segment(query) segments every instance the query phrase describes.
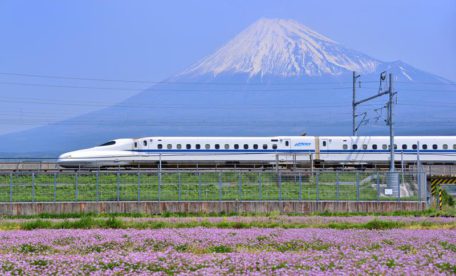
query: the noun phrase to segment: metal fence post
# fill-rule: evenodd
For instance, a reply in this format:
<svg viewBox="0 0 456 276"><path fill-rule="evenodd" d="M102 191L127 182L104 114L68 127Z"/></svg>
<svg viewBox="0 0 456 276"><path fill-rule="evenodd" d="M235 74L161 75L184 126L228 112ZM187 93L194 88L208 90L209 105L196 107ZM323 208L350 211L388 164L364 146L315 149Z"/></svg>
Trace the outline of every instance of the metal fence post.
<svg viewBox="0 0 456 276"><path fill-rule="evenodd" d="M356 172L356 201L359 201L360 197L360 187L359 176L359 172Z"/></svg>
<svg viewBox="0 0 456 276"><path fill-rule="evenodd" d="M397 182L398 182L397 187L397 201L400 201L400 186L402 178L399 178Z"/></svg>
<svg viewBox="0 0 456 276"><path fill-rule="evenodd" d="M117 201L120 201L120 172L117 172L116 177L116 197Z"/></svg>
<svg viewBox="0 0 456 276"><path fill-rule="evenodd" d="M12 173L10 173L9 182L9 189L10 187L9 191L10 203L12 203L13 199L13 177Z"/></svg>
<svg viewBox="0 0 456 276"><path fill-rule="evenodd" d="M238 200L242 200L242 175L239 171L238 176Z"/></svg>
<svg viewBox="0 0 456 276"><path fill-rule="evenodd" d="M299 173L299 199L301 202L303 198L302 195L302 175L303 174Z"/></svg>
<svg viewBox="0 0 456 276"><path fill-rule="evenodd" d="M219 201L223 200L222 199L222 176L220 172L219 173L219 177L218 182L219 186L218 184L219 188Z"/></svg>
<svg viewBox="0 0 456 276"><path fill-rule="evenodd" d="M53 200L55 204L56 201L56 190L57 186L56 188L57 184L57 173L54 173L54 181L53 185L54 183L53 187L54 185L53 190L54 196Z"/></svg>
<svg viewBox="0 0 456 276"><path fill-rule="evenodd" d="M279 190L279 201L282 201L282 184L281 173L279 170L278 174L278 178Z"/></svg>
<svg viewBox="0 0 456 276"><path fill-rule="evenodd" d="M316 201L319 201L319 197L320 199L319 194L319 172L316 173L316 179L315 177L316 183Z"/></svg>
<svg viewBox="0 0 456 276"><path fill-rule="evenodd" d="M75 177L75 200L77 203L78 199L78 175L79 177L78 172L76 172Z"/></svg>
<svg viewBox="0 0 456 276"><path fill-rule="evenodd" d="M201 174L198 170L198 200L201 201L202 199L202 185Z"/></svg>
<svg viewBox="0 0 456 276"><path fill-rule="evenodd" d="M96 200L98 203L99 199L99 168L96 173Z"/></svg>
<svg viewBox="0 0 456 276"><path fill-rule="evenodd" d="M161 174L161 169L160 167L158 174L158 201L162 200L161 199L161 181L162 183Z"/></svg>
<svg viewBox="0 0 456 276"><path fill-rule="evenodd" d="M261 172L258 173L258 177L259 193L259 200L262 200L262 176Z"/></svg>
<svg viewBox="0 0 456 276"><path fill-rule="evenodd" d="M340 183L339 172L336 172L336 200L339 201L340 199Z"/></svg>
<svg viewBox="0 0 456 276"><path fill-rule="evenodd" d="M179 170L178 172L178 201L181 201L181 187L182 189L181 184L181 174Z"/></svg>
<svg viewBox="0 0 456 276"><path fill-rule="evenodd" d="M137 186L138 184L137 191L137 201L140 202L141 200L141 175L139 170L138 169L137 176L138 180L137 183L138 181Z"/></svg>
<svg viewBox="0 0 456 276"><path fill-rule="evenodd" d="M32 202L35 202L35 174L36 173L32 172Z"/></svg>
<svg viewBox="0 0 456 276"><path fill-rule="evenodd" d="M421 202L422 200L422 195L421 174L418 170L417 172L417 176L416 180L417 178L418 190L418 201Z"/></svg>
<svg viewBox="0 0 456 276"><path fill-rule="evenodd" d="M377 195L377 201L381 200L380 199L380 183L379 172L377 171L376 181Z"/></svg>

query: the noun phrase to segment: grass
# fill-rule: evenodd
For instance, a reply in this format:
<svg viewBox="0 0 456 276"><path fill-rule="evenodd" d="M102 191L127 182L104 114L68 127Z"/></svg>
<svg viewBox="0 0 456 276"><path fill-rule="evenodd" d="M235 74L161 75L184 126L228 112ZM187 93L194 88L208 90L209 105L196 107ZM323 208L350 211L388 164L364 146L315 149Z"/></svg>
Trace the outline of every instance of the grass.
<svg viewBox="0 0 456 276"><path fill-rule="evenodd" d="M66 213L56 214L44 213L33 215L22 215L16 216L0 215L0 221L3 219L71 219L88 217L97 218L108 218L112 217L125 218L177 218L193 217L198 218L223 217L268 217L272 218L280 216L281 212L276 211L265 213L251 213L247 212L237 213L194 213L164 212L160 214L134 213ZM437 217L456 217L456 208L453 206L444 206L444 210L438 210L431 208L420 211L397 211L376 213L372 212L319 212L303 214L304 213L287 213L286 216L309 216L342 217L365 216L388 216Z"/></svg>
<svg viewBox="0 0 456 276"><path fill-rule="evenodd" d="M52 220L39 218L35 219L11 221L0 221L0 230L10 230L59 229L151 229L174 228L191 228L198 227L213 228L236 229L261 228L328 228L341 230L350 229L384 230L391 229L456 229L456 221L441 223L424 220L420 221L397 221L375 218L367 222L336 222L317 220L310 222L304 222L294 221L278 218L260 219L256 220L254 219L242 221L218 220L217 221L201 218L193 220L154 220L122 219L121 217L111 216L107 217L101 216L86 216L76 219L54 219Z"/></svg>
<svg viewBox="0 0 456 276"><path fill-rule="evenodd" d="M214 172L195 173L189 172L175 173L165 172L161 174L143 172L139 175L134 172L123 172L118 174L114 172L101 172L97 177L95 173L72 173L50 174L45 173L35 174L6 174L0 175L0 202L11 202L94 201L159 201L181 201L251 200L362 200L366 201L377 200L376 173L364 173L342 172L337 175L333 172L319 174L317 187L316 177L307 174L297 175L282 175L279 181L276 173L266 172L245 172L241 173L231 172L218 173ZM415 196L401 197L401 200L418 200L417 191L413 191ZM397 200L397 198L389 196L380 196L380 200ZM380 183L385 183L385 177L380 173L379 178ZM360 183L358 192L356 186L357 178ZM336 185L336 178L338 178L340 185ZM408 176L406 181L413 182Z"/></svg>

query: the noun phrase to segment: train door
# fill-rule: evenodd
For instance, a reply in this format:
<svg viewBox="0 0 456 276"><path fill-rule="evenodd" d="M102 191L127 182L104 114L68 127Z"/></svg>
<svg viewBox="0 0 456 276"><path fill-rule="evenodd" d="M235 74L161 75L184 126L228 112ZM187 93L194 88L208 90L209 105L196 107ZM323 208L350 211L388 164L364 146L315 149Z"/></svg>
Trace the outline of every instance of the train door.
<svg viewBox="0 0 456 276"><path fill-rule="evenodd" d="M291 139L282 139L281 142L282 140L283 148L284 148L288 150L291 148Z"/></svg>
<svg viewBox="0 0 456 276"><path fill-rule="evenodd" d="M280 147L283 151L279 154L279 161L288 161L293 160L292 154L290 150L291 148L291 139L280 139L280 143L281 143Z"/></svg>
<svg viewBox="0 0 456 276"><path fill-rule="evenodd" d="M329 155L330 146L331 142L331 139L322 138L320 141L320 155L321 153L320 159L327 160Z"/></svg>

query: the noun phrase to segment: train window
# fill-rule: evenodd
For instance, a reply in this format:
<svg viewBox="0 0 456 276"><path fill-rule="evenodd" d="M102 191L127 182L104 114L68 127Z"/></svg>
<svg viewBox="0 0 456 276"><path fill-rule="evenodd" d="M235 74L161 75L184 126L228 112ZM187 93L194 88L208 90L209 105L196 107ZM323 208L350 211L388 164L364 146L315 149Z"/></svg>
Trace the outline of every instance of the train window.
<svg viewBox="0 0 456 276"><path fill-rule="evenodd" d="M229 144L225 144L224 147L226 150L230 149L230 145Z"/></svg>
<svg viewBox="0 0 456 276"><path fill-rule="evenodd" d="M210 144L205 144L205 149L210 149Z"/></svg>
<svg viewBox="0 0 456 276"><path fill-rule="evenodd" d="M418 144L413 144L412 147L412 149L416 150L418 148L417 145Z"/></svg>
<svg viewBox="0 0 456 276"><path fill-rule="evenodd" d="M385 150L389 147L385 144L383 144L382 147L383 150Z"/></svg>
<svg viewBox="0 0 456 276"><path fill-rule="evenodd" d="M453 149L456 150L456 144L453 144Z"/></svg>
<svg viewBox="0 0 456 276"><path fill-rule="evenodd" d="M271 142L278 142L278 139L271 139Z"/></svg>
<svg viewBox="0 0 456 276"><path fill-rule="evenodd" d="M167 144L167 149L172 149L172 144Z"/></svg>
<svg viewBox="0 0 456 276"><path fill-rule="evenodd" d="M437 144L433 144L432 148L435 150L438 149L438 145Z"/></svg>
<svg viewBox="0 0 456 276"><path fill-rule="evenodd" d="M254 149L258 149L258 144L254 144L253 147Z"/></svg>
<svg viewBox="0 0 456 276"><path fill-rule="evenodd" d="M191 144L186 144L186 149L191 149Z"/></svg>
<svg viewBox="0 0 456 276"><path fill-rule="evenodd" d="M215 149L218 149L216 150L220 149L220 144L215 144Z"/></svg>
<svg viewBox="0 0 456 276"><path fill-rule="evenodd" d="M422 147L422 149L426 150L428 148L427 144L423 144Z"/></svg>
<svg viewBox="0 0 456 276"><path fill-rule="evenodd" d="M134 142L134 146L136 149L138 145L137 142Z"/></svg>
<svg viewBox="0 0 456 276"><path fill-rule="evenodd" d="M234 149L239 149L239 145L238 144L234 144Z"/></svg>
<svg viewBox="0 0 456 276"><path fill-rule="evenodd" d="M200 144L196 144L195 147L197 149L201 149L201 145Z"/></svg>
<svg viewBox="0 0 456 276"><path fill-rule="evenodd" d="M325 141L323 141L322 144L325 148L327 144L327 142Z"/></svg>
<svg viewBox="0 0 456 276"><path fill-rule="evenodd" d="M353 144L352 147L353 150L356 150L358 148L357 144Z"/></svg>
<svg viewBox="0 0 456 276"><path fill-rule="evenodd" d="M448 145L447 144L443 144L442 148L445 150L449 149L448 148Z"/></svg>
<svg viewBox="0 0 456 276"><path fill-rule="evenodd" d="M111 141L107 142L103 144L99 145L99 147L113 145L117 142L114 141Z"/></svg>
<svg viewBox="0 0 456 276"><path fill-rule="evenodd" d="M249 147L249 145L248 144L244 144L243 148L246 149L250 148Z"/></svg>
<svg viewBox="0 0 456 276"><path fill-rule="evenodd" d="M277 149L277 144L273 144L272 147L273 149Z"/></svg>
<svg viewBox="0 0 456 276"><path fill-rule="evenodd" d="M343 149L346 150L348 149L348 145L347 144L343 144Z"/></svg>
<svg viewBox="0 0 456 276"><path fill-rule="evenodd" d="M144 147L145 146L147 146L147 141L145 139L143 142Z"/></svg>
<svg viewBox="0 0 456 276"><path fill-rule="evenodd" d="M407 145L405 144L403 144L402 147L403 150L406 150L407 149Z"/></svg>
<svg viewBox="0 0 456 276"><path fill-rule="evenodd" d="M162 149L163 147L163 145L161 144L157 144L157 148L159 149Z"/></svg>
<svg viewBox="0 0 456 276"><path fill-rule="evenodd" d="M367 150L368 146L367 144L363 144L363 146L362 146L364 150Z"/></svg>
<svg viewBox="0 0 456 276"><path fill-rule="evenodd" d="M176 147L177 149L181 149L182 147L182 145L181 144L177 144Z"/></svg>
<svg viewBox="0 0 456 276"><path fill-rule="evenodd" d="M397 144L394 144L394 148L395 150L398 149L398 148Z"/></svg>
<svg viewBox="0 0 456 276"><path fill-rule="evenodd" d="M268 145L267 144L263 144L263 149L266 149L264 150L268 149Z"/></svg>
<svg viewBox="0 0 456 276"><path fill-rule="evenodd" d="M289 146L289 141L285 141L285 146ZM324 143L325 143L325 142L324 141Z"/></svg>
<svg viewBox="0 0 456 276"><path fill-rule="evenodd" d="M378 147L377 144L373 144L372 147L372 149L377 150Z"/></svg>

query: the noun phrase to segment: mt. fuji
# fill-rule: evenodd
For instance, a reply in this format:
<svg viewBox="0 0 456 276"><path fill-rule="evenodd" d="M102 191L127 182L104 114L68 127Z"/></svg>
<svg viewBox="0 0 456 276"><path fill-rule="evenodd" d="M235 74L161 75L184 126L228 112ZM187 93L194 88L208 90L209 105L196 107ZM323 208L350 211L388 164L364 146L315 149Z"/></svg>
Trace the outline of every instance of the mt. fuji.
<svg viewBox="0 0 456 276"><path fill-rule="evenodd" d="M116 105L75 118L25 131L1 136L0 151L6 155L30 153L41 156L54 156L62 152L95 145L114 138L149 136L217 136L298 135L306 131L309 135L351 135L351 123L352 71L362 75L357 97L362 98L373 95L381 89L378 79L382 70L394 74L395 89L398 93L398 101L395 107L395 126L397 135L443 135L456 134L456 107L444 103L456 103L454 83L432 74L419 70L401 61L385 62L344 46L293 20L277 19L260 19L212 54L205 57L182 72ZM365 118L360 134L387 134L387 129L384 125L384 106L386 99L380 99L360 107L359 115Z"/></svg>
<svg viewBox="0 0 456 276"><path fill-rule="evenodd" d="M178 76L202 76L207 75L215 77L225 74L246 74L251 78L258 77L265 78L272 76L287 78L292 77L313 77L325 75L337 76L350 71L356 71L362 73L372 73L381 62L359 52L348 49L328 38L293 20L273 19L260 19L213 54L208 56L198 63L190 67Z"/></svg>

